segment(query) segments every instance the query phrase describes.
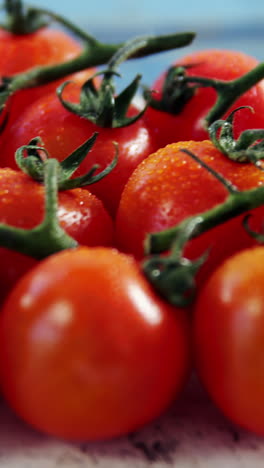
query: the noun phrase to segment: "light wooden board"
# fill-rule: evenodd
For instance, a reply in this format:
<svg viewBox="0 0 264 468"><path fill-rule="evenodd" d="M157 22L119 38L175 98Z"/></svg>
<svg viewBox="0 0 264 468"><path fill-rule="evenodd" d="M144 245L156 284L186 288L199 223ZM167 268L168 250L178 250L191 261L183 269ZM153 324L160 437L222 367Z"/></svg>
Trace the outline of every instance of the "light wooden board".
<svg viewBox="0 0 264 468"><path fill-rule="evenodd" d="M225 419L210 401L194 379L181 397L163 416L147 427L126 437L111 441L98 443L71 443L48 437L33 430L16 418L2 401L0 407L0 468L144 468L148 467L155 468L264 468L264 438L259 437L238 428Z"/></svg>

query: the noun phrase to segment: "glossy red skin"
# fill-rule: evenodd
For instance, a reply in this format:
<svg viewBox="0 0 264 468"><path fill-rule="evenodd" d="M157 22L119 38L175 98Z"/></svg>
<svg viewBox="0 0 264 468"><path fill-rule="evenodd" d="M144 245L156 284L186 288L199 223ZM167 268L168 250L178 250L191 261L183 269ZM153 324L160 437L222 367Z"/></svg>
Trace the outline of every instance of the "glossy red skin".
<svg viewBox="0 0 264 468"><path fill-rule="evenodd" d="M95 144L75 174L77 176L88 172L94 164L99 164L102 171L113 159L116 151L112 141L118 142L118 164L112 172L100 182L89 186L89 190L102 200L109 212L114 216L118 205L123 188L127 180L137 165L154 150L150 134L142 118L133 124L122 128L102 128L83 118L71 113L64 108L57 97L52 94L39 99L33 106L29 107L17 122L11 127L8 135L2 146L0 166L15 167L14 153L18 147L28 143L31 138L38 135L42 138L44 145L49 152L51 156L61 161L80 145L97 130L99 135ZM64 98L77 103L79 97L79 88L65 89ZM131 105L128 115L133 115L139 111Z"/></svg>
<svg viewBox="0 0 264 468"><path fill-rule="evenodd" d="M49 434L70 439L85 440L104 439L125 434L138 428L157 417L177 396L188 374L190 353L189 348L189 321L186 313L167 304L158 297L141 273L137 264L133 259L113 249L99 248L81 248L54 255L42 262L16 285L2 311L0 326L0 370L3 392L8 401L17 414L36 428Z"/></svg>
<svg viewBox="0 0 264 468"><path fill-rule="evenodd" d="M217 94L213 88L201 88L196 91L194 96L189 100L181 112L177 115L173 115L169 113L155 110L149 107L146 113L146 118L150 127L156 136L157 145L157 149L173 142L193 140L200 141L208 138L208 133L204 126L204 119L216 101ZM219 79L229 81L238 78L257 66L259 62L254 58L241 52L228 50L209 49L192 53L175 62L176 65L195 65L187 69L187 75ZM264 128L264 82L262 81L245 93L231 106L226 114L220 118L226 117L232 110L240 106L250 106L254 108L254 113L247 111L242 111L238 113L234 123L234 133L236 137L245 129L254 128ZM163 84L165 72L154 83L152 89L156 91L155 98L159 99Z"/></svg>
<svg viewBox="0 0 264 468"><path fill-rule="evenodd" d="M263 436L264 432L264 412L263 408L264 376L263 362L264 358L264 249L262 246L243 251L224 262L213 274L201 292L194 311L194 334L195 354L197 369L201 379L211 397L228 418L240 425Z"/></svg>
<svg viewBox="0 0 264 468"><path fill-rule="evenodd" d="M130 252L138 258L143 258L143 242L147 234L151 232L157 232L176 225L189 216L201 213L224 201L227 196L227 190L207 171L195 162L187 155L179 151L183 148L192 152L242 190L251 188L264 184L264 173L252 165L233 162L217 150L210 141L197 142L189 141L169 145L150 156L138 166L129 180L122 195L116 220L116 239L118 247L125 252ZM231 220L203 234L188 244L185 253L188 258L197 258L210 247L210 254L208 259L199 274L199 281L203 281L223 259L244 248L252 245L256 242L246 233L241 224L244 215L231 219ZM254 215L250 225L255 229L261 229L264 213L264 206L254 210Z"/></svg>
<svg viewBox="0 0 264 468"><path fill-rule="evenodd" d="M108 246L113 244L113 222L100 201L87 190L77 189L72 190L59 193L59 205L58 214L61 226L65 229L66 232L83 245L92 246L101 245ZM42 185L34 181L25 174L11 169L0 169L0 222L3 223L25 229L32 228L37 225L42 221L44 214L44 189ZM0 269L0 300L1 303L9 291L20 277L33 266L35 265L37 261L27 256L4 248L0 248L0 262L2 266Z"/></svg>
<svg viewBox="0 0 264 468"><path fill-rule="evenodd" d="M72 59L76 57L80 54L82 49L80 44L70 36L61 31L50 28L42 28L36 32L24 35L14 35L4 30L0 29L0 76L12 76L18 73L23 72L39 65L55 65ZM17 92L10 100L7 105L9 113L9 119L8 126L18 118L27 106L40 97L50 92L54 92L59 85L68 79L74 80L81 84L85 82L94 71L93 69L87 69L47 84Z"/></svg>

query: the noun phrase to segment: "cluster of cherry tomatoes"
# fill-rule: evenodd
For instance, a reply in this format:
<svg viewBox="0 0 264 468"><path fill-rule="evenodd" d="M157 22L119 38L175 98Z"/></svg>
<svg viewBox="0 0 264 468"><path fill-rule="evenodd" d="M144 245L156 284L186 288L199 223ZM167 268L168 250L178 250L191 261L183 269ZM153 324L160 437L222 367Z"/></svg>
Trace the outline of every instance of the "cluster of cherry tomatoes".
<svg viewBox="0 0 264 468"><path fill-rule="evenodd" d="M6 108L8 116L0 134L0 241L3 223L21 229L33 229L44 217L44 185L18 169L14 155L16 150L38 135L51 158L62 161L97 131L99 136L73 176L83 176L97 163L102 171L113 160L115 152L114 141L119 145L117 166L103 179L89 186L60 191L58 197L58 217L60 225L78 243L78 247L55 253L40 261L25 254L1 247L0 292L2 307L0 322L0 371L1 391L15 412L35 428L60 437L89 440L109 438L129 433L155 418L179 395L194 366L211 396L229 418L248 429L264 435L264 415L262 402L264 391L264 251L242 225L243 216L238 216L210 230L188 243L185 255L194 260L210 246L208 258L197 275L198 297L190 308L175 307L162 299L142 273L141 262L144 258L144 240L147 234L172 227L191 215L203 212L224 201L227 196L226 188L198 163L181 150L191 151L240 190L248 190L264 183L263 171L252 164L231 161L209 141L204 119L216 100L216 91L211 87L196 87L179 112L169 113L149 106L135 122L116 128L101 127L64 107L55 90L65 79L17 92L9 100ZM0 29L0 76L11 76L35 66L60 63L80 53L80 45L62 31L43 28L31 34L17 36ZM185 67L187 75L230 81L243 75L258 65L256 60L242 53L223 50L207 50L185 56L176 64ZM237 137L246 129L264 128L264 86L261 81L242 95L229 110L242 106L251 106L255 112L246 109L237 112L233 134ZM63 100L78 105L82 84L96 71L89 69L66 78L75 81L63 90ZM252 229L261 230L264 217L264 206L254 209ZM154 98L160 100L165 78L165 73L152 85ZM132 105L124 111L131 118L139 111Z"/></svg>

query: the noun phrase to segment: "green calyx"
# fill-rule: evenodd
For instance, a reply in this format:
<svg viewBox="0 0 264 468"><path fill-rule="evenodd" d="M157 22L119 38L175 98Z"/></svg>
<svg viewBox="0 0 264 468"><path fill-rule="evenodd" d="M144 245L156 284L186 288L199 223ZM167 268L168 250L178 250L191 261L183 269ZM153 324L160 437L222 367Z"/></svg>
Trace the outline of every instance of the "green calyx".
<svg viewBox="0 0 264 468"><path fill-rule="evenodd" d="M41 28L46 26L50 23L44 17L42 13L34 9L25 6L21 0L4 0L4 8L6 12L6 21L0 25L4 29L16 35L21 35L30 34L35 32Z"/></svg>
<svg viewBox="0 0 264 468"><path fill-rule="evenodd" d="M78 168L94 144L98 134L95 133L79 147L73 151L70 155L58 164L58 174L57 178L58 190L65 190L87 186L97 182L109 174L117 164L118 154L117 144L113 142L116 147L116 153L111 163L103 170L96 174L95 173L99 166L94 164L89 171L81 177L71 178L74 173ZM29 141L29 144L21 147L16 151L15 158L20 169L35 180L40 182L44 182L45 168L45 163L49 156L46 150L41 144L41 139L37 137Z"/></svg>
<svg viewBox="0 0 264 468"><path fill-rule="evenodd" d="M146 89L144 93L144 97L149 101L149 105L153 108L157 110L170 113L176 115L180 113L185 106L188 101L192 98L196 91L198 85L190 85L186 79L186 72L187 66L176 66L170 67L166 75L163 85L160 99L155 99L155 93L148 89Z"/></svg>
<svg viewBox="0 0 264 468"><path fill-rule="evenodd" d="M99 127L110 128L118 128L130 125L139 119L145 112L147 105L135 115L131 116L127 115L130 106L138 90L141 78L138 74L133 81L117 96L115 92L114 77L120 77L116 70L119 64L141 49L146 46L146 38L136 38L128 42L116 52L110 60L106 69L100 72L96 73L82 86L79 103L74 103L67 101L63 98L63 92L69 82L64 83L56 90L61 103L66 109L75 114L90 121ZM100 75L104 75L99 88L94 83L94 78Z"/></svg>
<svg viewBox="0 0 264 468"><path fill-rule="evenodd" d="M249 129L241 133L237 140L235 139L233 133L233 123L235 114L242 109L248 109L253 112L255 111L247 106L241 106L230 113L226 120L216 120L208 129L209 137L217 149L234 161L239 162L250 162L261 169L262 169L261 161L264 157L264 129Z"/></svg>
<svg viewBox="0 0 264 468"><path fill-rule="evenodd" d="M186 243L192 235L197 225L200 221L199 218L195 218L187 225L186 229L182 230L174 240L171 245L169 254L164 256L154 255L142 263L142 269L149 282L152 284L157 292L170 303L179 307L185 307L189 305L193 302L196 291L195 277L199 270L207 259L207 251L199 258L193 261L188 259L183 256L183 251Z"/></svg>
<svg viewBox="0 0 264 468"><path fill-rule="evenodd" d="M159 256L153 256L144 262L142 266L143 271L148 280L159 294L171 304L180 307L185 307L191 304L194 299L196 290L195 276L206 259L206 255L195 261L191 261L185 258L183 258L177 261L172 258L165 259Z"/></svg>

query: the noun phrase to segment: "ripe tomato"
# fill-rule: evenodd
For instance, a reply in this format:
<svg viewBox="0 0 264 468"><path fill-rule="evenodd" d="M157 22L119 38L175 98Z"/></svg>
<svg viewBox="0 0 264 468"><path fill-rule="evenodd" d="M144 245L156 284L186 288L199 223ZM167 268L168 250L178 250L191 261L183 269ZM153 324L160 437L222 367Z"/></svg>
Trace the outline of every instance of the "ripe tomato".
<svg viewBox="0 0 264 468"><path fill-rule="evenodd" d="M186 149L192 152L240 189L244 190L255 187L264 183L264 173L251 164L233 162L216 149L210 141L197 142L189 141L168 145L150 156L141 163L131 176L124 190L122 195L116 220L116 235L118 248L126 252L130 252L138 258L143 258L143 242L147 234L151 232L157 232L175 225L189 216L201 213L224 201L228 194L226 188L211 174L187 155L180 151ZM186 256L193 259L198 257L210 247L209 258L199 274L200 280L204 279L222 260L235 252L255 243L242 226L243 216L238 216L223 224L214 228L188 243L186 250ZM253 229L258 229L262 222L264 214L264 206L254 210L252 225Z"/></svg>
<svg viewBox="0 0 264 468"><path fill-rule="evenodd" d="M16 167L14 153L17 148L27 143L34 136L40 136L46 148L51 156L61 161L86 140L88 136L97 131L99 135L94 146L76 171L76 177L85 173L95 164L100 164L100 171L107 166L114 158L115 152L113 141L118 142L118 162L116 167L107 177L95 184L89 186L89 190L102 200L109 212L114 215L116 211L124 185L135 167L154 150L151 137L143 118L128 126L120 128L101 128L91 122L72 113L65 109L55 95L51 94L40 99L26 110L10 129L3 143L1 150L1 166ZM78 102L79 97L79 88L65 88L65 95L68 101ZM130 117L139 111L131 105L129 112Z"/></svg>
<svg viewBox="0 0 264 468"><path fill-rule="evenodd" d="M18 73L23 72L39 65L51 65L61 63L72 59L80 54L81 50L81 45L68 35L61 31L50 28L42 28L32 34L16 35L2 29L0 29L0 76L12 76ZM8 106L10 123L14 122L21 114L26 107L41 96L51 92L55 92L56 88L67 78L64 78L44 85L19 91L12 97ZM81 84L84 83L93 72L92 68L79 73L75 73L66 79L72 79Z"/></svg>
<svg viewBox="0 0 264 468"><path fill-rule="evenodd" d="M70 236L77 240L80 244L92 246L97 245L112 245L113 237L113 224L110 217L99 200L87 190L75 189L59 193L59 205L58 214L61 225ZM26 229L32 228L41 222L44 214L44 187L22 172L6 168L7 169L0 169L0 222L13 226ZM0 262L2 266L0 269L0 304L15 283L22 275L36 263L36 260L16 252L14 252L2 247L0 249Z"/></svg>
<svg viewBox="0 0 264 468"><path fill-rule="evenodd" d="M43 261L19 282L7 300L1 314L0 333L0 370L3 393L16 413L33 426L47 433L72 439L102 439L117 436L134 430L158 416L177 395L185 380L189 363L189 321L184 311L171 306L160 299L141 273L137 264L133 259L113 249L101 248L78 248L53 255Z"/></svg>
<svg viewBox="0 0 264 468"><path fill-rule="evenodd" d="M255 247L241 252L230 258L219 267L213 274L202 290L195 308L194 319L194 332L195 354L198 372L202 381L210 395L217 405L232 421L259 434L264 435L264 412L262 403L264 390L264 253L264 247Z"/></svg>
<svg viewBox="0 0 264 468"><path fill-rule="evenodd" d="M149 107L146 113L146 117L149 125L156 136L158 148L162 147L169 143L192 140L201 141L208 138L208 133L204 126L204 119L216 101L216 91L210 87L208 88L199 88L178 114L174 114L167 112L163 112ZM228 50L218 50L211 49L195 52L186 56L176 62L175 65L185 65L190 67L186 69L187 76L196 76L229 81L233 80L243 75L255 67L259 63L256 59L241 52ZM262 81L242 95L230 108L223 118L234 109L240 106L250 106L254 109L254 113L250 112L240 113L234 125L234 133L236 138L244 129L255 128L264 128L264 116L263 112L264 100L264 82ZM156 81L151 88L157 92L153 96L159 100L162 92L162 88L166 74L164 72Z"/></svg>

